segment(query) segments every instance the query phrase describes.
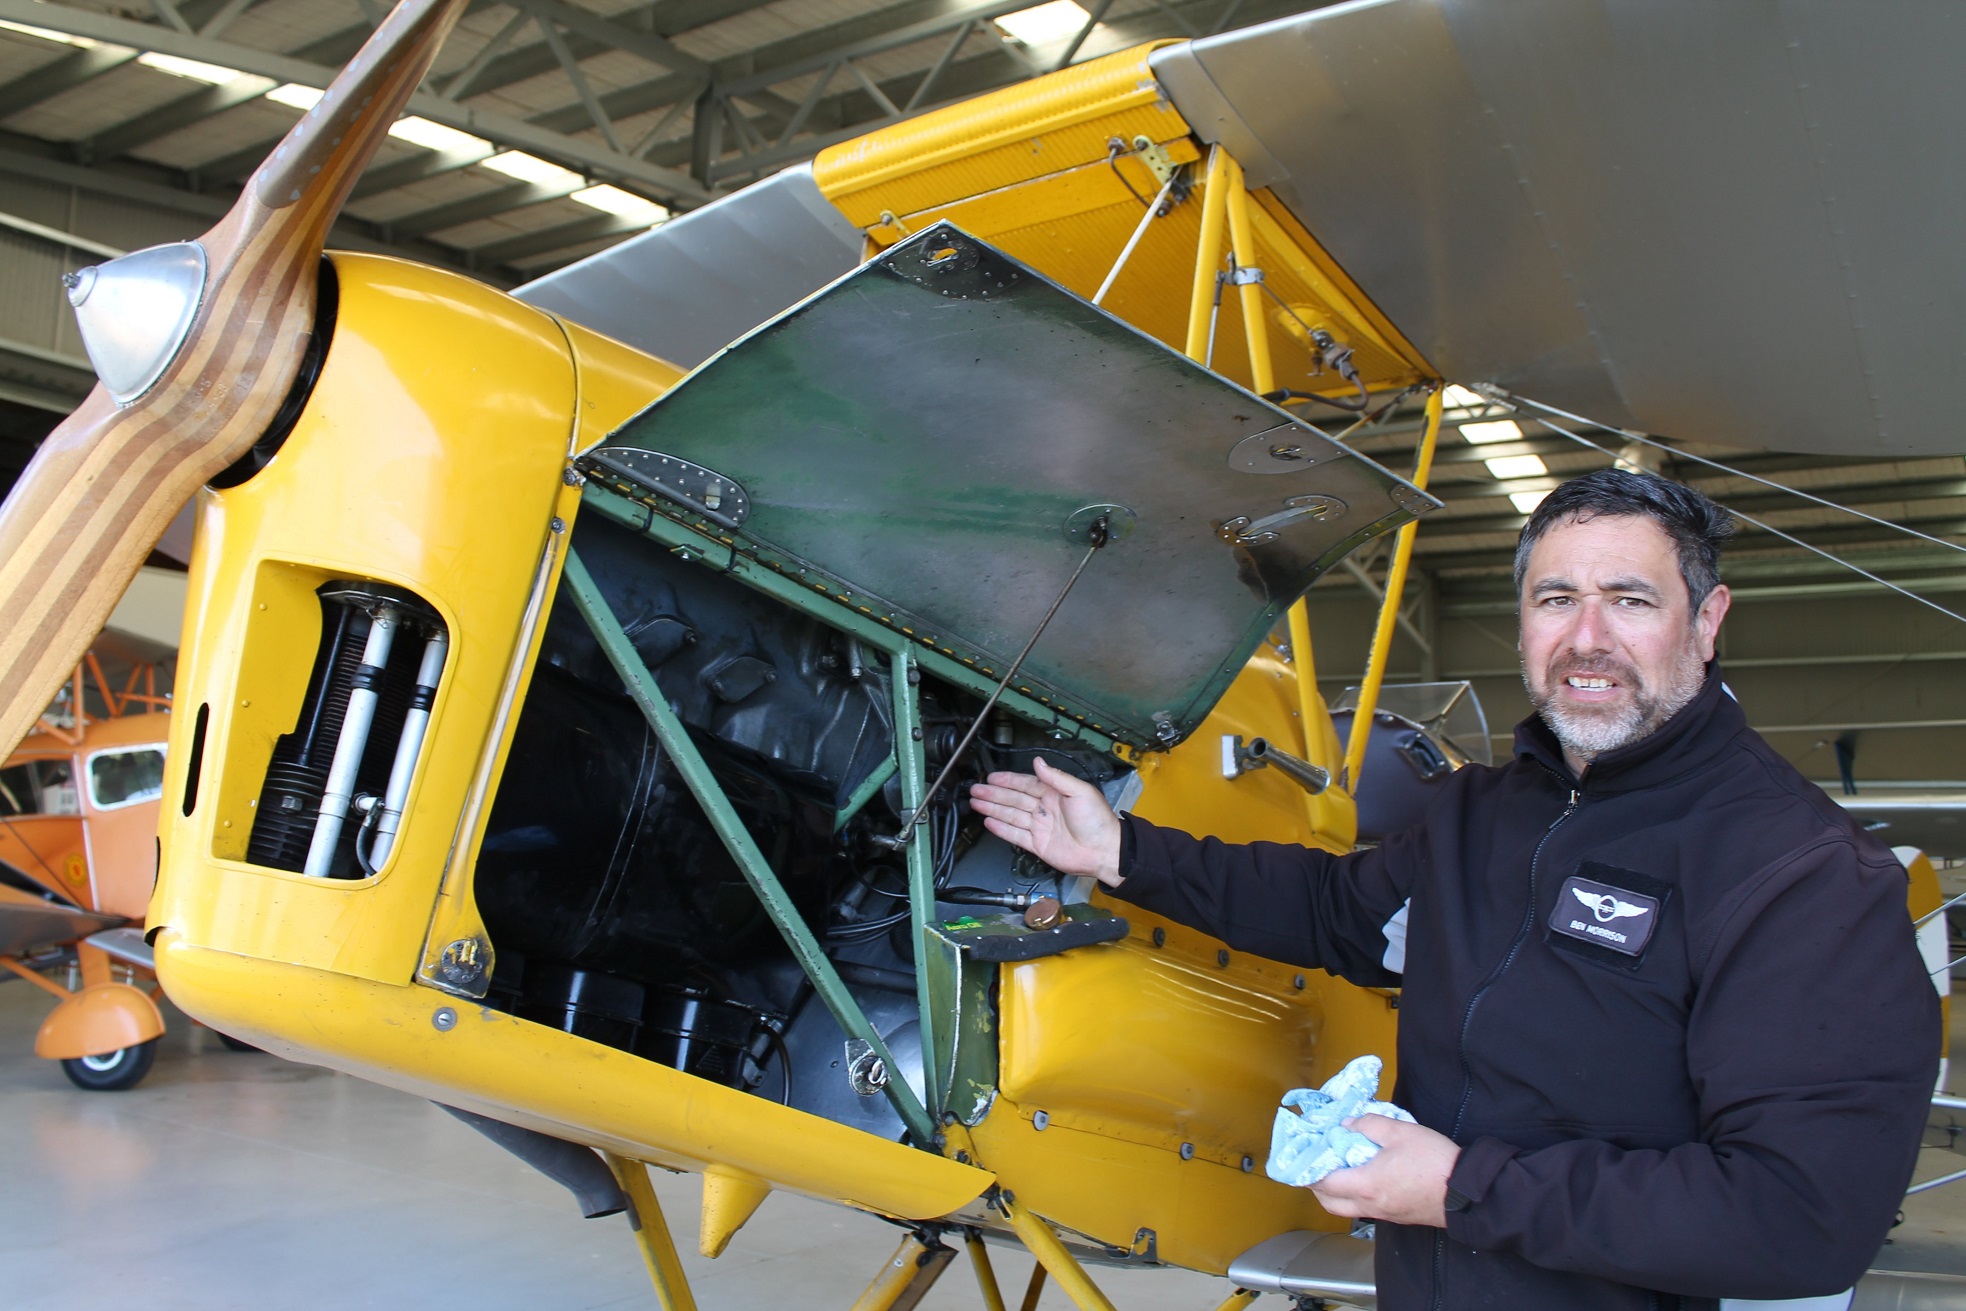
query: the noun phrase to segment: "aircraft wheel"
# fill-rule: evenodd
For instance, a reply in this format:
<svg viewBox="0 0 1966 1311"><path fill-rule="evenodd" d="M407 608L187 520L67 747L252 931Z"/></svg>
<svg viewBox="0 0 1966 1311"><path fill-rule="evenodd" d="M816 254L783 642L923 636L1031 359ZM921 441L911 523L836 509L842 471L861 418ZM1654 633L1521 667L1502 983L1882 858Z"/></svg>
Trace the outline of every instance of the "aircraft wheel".
<svg viewBox="0 0 1966 1311"><path fill-rule="evenodd" d="M214 1030L222 1044L230 1050L237 1052L257 1052L261 1050L254 1045L222 1032Z"/></svg>
<svg viewBox="0 0 1966 1311"><path fill-rule="evenodd" d="M151 1040L102 1055L65 1059L61 1063L65 1075L79 1088L98 1091L119 1091L134 1088L145 1076L155 1061L157 1040Z"/></svg>

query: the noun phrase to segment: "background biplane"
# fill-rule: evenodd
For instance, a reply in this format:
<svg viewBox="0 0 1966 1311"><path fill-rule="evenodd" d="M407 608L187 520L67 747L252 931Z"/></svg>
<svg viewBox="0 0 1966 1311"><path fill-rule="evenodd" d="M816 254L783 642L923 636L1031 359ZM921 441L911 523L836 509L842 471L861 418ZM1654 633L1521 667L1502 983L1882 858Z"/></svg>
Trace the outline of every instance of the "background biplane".
<svg viewBox="0 0 1966 1311"><path fill-rule="evenodd" d="M156 877L158 816L168 733L168 687L159 692L158 665L169 661L170 650L114 629L103 632L33 731L0 766L0 967L61 999L36 1035L35 1054L59 1061L69 1080L90 1091L133 1088L148 1071L165 1024L153 997L157 987L141 925ZM68 977L66 985L52 976L58 969Z"/></svg>
<svg viewBox="0 0 1966 1311"><path fill-rule="evenodd" d="M1350 847L1369 735L1341 744L1318 692L1304 588L1365 540L1399 531L1388 602L1353 721L1370 726L1449 378L1493 388L1459 404L1802 448L1939 449L1958 272L1857 201L1823 224L1825 199L1916 184L1933 210L1956 214L1959 185L1885 153L1834 149L1907 112L1904 28L1846 8L1361 3L1214 39L1119 53L862 138L509 298L450 273L322 249L325 229L461 6L404 3L203 240L134 254L79 275L69 291L103 385L48 443L0 515L0 735L25 731L164 524L194 494L198 524L151 921L160 975L187 1011L263 1046L433 1097L563 1173L613 1171L582 1183L596 1210L629 1205L664 1304L691 1305L641 1163L703 1173L702 1250L717 1252L773 1188L839 1201L911 1226L862 1306L911 1306L966 1240L995 1299L980 1233L1014 1234L1082 1306L1105 1306L1080 1259L1178 1264L1295 1296L1370 1297L1361 1243L1259 1169L1276 1095L1390 1046L1396 999L1250 958L1019 863L953 804L967 777L1042 752L1143 814L1198 831ZM1302 415L1365 422L1423 396L1428 429L1409 479L1367 462ZM1526 101L1510 70L1562 52L1574 76ZM1787 97L1805 108L1739 125L1723 108ZM1869 311L1909 275L1925 280L1910 313Z"/></svg>

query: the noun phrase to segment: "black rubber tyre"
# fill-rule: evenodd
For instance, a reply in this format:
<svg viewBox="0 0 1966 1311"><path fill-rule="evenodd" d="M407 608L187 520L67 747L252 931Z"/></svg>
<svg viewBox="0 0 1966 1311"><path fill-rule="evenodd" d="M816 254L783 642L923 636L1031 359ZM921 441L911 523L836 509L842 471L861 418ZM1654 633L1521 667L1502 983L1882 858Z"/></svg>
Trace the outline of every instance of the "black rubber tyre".
<svg viewBox="0 0 1966 1311"><path fill-rule="evenodd" d="M214 1030L222 1044L227 1048L236 1052L257 1052L261 1050L254 1045L222 1032Z"/></svg>
<svg viewBox="0 0 1966 1311"><path fill-rule="evenodd" d="M135 1087L146 1075L154 1063L158 1039L151 1040L101 1056L65 1059L61 1063L65 1076L79 1088L95 1091L122 1091Z"/></svg>

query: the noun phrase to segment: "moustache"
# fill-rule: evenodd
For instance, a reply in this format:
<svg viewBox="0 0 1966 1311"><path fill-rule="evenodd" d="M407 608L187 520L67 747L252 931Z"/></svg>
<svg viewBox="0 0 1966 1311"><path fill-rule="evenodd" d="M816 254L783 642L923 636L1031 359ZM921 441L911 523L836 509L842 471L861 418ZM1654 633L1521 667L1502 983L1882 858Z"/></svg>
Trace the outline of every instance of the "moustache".
<svg viewBox="0 0 1966 1311"><path fill-rule="evenodd" d="M1571 656L1552 659L1546 667L1545 678L1552 689L1570 675L1611 677L1622 686L1643 692L1645 685L1644 679L1635 666L1608 656Z"/></svg>

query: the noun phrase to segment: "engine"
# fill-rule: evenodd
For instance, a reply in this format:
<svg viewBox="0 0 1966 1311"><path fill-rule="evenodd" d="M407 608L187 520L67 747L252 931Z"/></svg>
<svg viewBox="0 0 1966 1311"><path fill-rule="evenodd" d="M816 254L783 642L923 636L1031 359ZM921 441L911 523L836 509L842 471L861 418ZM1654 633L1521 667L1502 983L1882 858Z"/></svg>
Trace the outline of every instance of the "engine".
<svg viewBox="0 0 1966 1311"><path fill-rule="evenodd" d="M485 834L476 879L478 901L497 954L488 1004L623 1050L892 1136L901 1127L885 1099L854 1089L840 1029L823 1006L564 591L554 605ZM883 773L895 745L886 665L847 635L594 515L579 521L572 544L776 873L910 1079L919 1079L916 986L904 863L891 847L901 823L898 784ZM1083 899L1067 880L987 834L967 806L967 784L995 768L1029 769L1035 756L1116 789L1128 770L1077 744L1065 750L1025 723L999 715L978 736L931 807L918 840L930 841L943 917L1023 907L1039 896ZM983 704L931 680L920 688L925 749L931 776L945 764Z"/></svg>

